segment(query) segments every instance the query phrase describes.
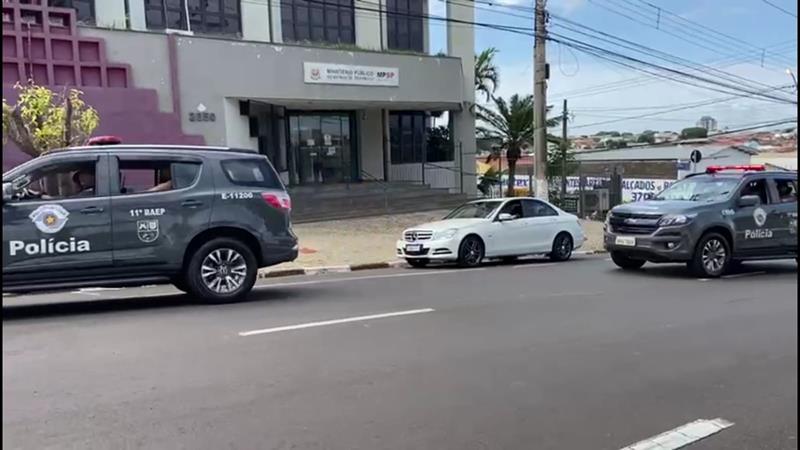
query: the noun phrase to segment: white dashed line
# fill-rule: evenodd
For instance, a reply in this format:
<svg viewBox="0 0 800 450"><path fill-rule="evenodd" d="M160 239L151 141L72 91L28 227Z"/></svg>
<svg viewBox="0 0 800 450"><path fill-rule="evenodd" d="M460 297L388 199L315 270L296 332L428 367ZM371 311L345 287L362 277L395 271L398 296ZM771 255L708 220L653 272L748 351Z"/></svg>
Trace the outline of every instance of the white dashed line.
<svg viewBox="0 0 800 450"><path fill-rule="evenodd" d="M239 332L239 336L245 337L248 336L272 333L324 326L346 323L379 319L393 317L420 314L434 312L435 310L431 308L420 309L403 311L379 314L346 318L300 324L264 329Z"/></svg>
<svg viewBox="0 0 800 450"><path fill-rule="evenodd" d="M695 421L658 435L644 440L632 445L625 447L620 450L674 450L682 448L715 434L734 425L733 423L724 419L718 418L710 420L704 419Z"/></svg>
<svg viewBox="0 0 800 450"><path fill-rule="evenodd" d="M756 272L750 272L726 275L721 278L729 279L732 278L738 278L751 276L760 275L766 274L766 271L758 271Z"/></svg>
<svg viewBox="0 0 800 450"><path fill-rule="evenodd" d="M556 265L556 263L532 263L530 264L525 264L517 265L513 267L514 269L535 268L546 267Z"/></svg>

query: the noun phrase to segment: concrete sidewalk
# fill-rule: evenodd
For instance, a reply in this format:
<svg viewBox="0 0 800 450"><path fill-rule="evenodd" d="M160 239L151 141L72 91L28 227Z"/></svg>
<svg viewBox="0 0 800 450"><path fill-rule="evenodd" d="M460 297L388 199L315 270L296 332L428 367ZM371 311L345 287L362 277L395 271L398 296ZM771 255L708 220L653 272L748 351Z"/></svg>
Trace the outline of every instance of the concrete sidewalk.
<svg viewBox="0 0 800 450"><path fill-rule="evenodd" d="M299 238L300 246L300 256L295 262L268 268L270 272L276 270L338 266L360 265L396 261L395 244L404 229L427 222L438 220L447 215L447 210L421 213L379 216L375 217L300 224L293 227ZM587 236L587 241L581 250L590 251L602 251L602 222L582 221L582 225Z"/></svg>

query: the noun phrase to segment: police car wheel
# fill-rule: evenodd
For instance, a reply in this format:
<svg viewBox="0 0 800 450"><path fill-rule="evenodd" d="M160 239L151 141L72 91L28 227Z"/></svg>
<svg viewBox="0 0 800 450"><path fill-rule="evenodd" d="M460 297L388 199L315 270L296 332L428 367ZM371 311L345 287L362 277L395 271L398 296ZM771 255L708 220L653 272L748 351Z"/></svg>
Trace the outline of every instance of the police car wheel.
<svg viewBox="0 0 800 450"><path fill-rule="evenodd" d="M186 281L189 292L205 302L212 303L224 303L233 302L243 299L250 291L255 282L257 274L257 265L255 257L250 249L237 239L229 238L216 238L208 242L195 251L186 270Z"/></svg>
<svg viewBox="0 0 800 450"><path fill-rule="evenodd" d="M729 269L731 257L729 242L722 235L715 233L708 233L701 238L697 245L692 260L688 262L688 267L693 274L700 277L716 278L722 275Z"/></svg>
<svg viewBox="0 0 800 450"><path fill-rule="evenodd" d="M645 264L645 260L638 259L634 259L629 257L623 253L619 252L611 252L610 255L613 262L619 267L625 270L634 270L639 269Z"/></svg>
<svg viewBox="0 0 800 450"><path fill-rule="evenodd" d="M172 280L172 283L175 288L183 292L187 293L189 292L189 288L183 276L179 276Z"/></svg>

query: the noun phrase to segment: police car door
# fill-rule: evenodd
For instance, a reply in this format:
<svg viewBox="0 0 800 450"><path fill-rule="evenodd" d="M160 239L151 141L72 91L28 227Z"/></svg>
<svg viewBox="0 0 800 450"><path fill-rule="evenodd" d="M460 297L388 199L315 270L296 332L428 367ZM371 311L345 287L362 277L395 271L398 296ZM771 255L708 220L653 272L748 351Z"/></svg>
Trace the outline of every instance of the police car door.
<svg viewBox="0 0 800 450"><path fill-rule="evenodd" d="M209 225L214 182L208 181L209 173L202 174L202 158L142 151L110 156L112 201L113 239L113 264L129 273L131 265L148 273L155 267L177 267L182 263L185 250L190 239ZM203 184L198 182L200 178L207 179Z"/></svg>
<svg viewBox="0 0 800 450"><path fill-rule="evenodd" d="M778 211L775 203L771 197L767 177L748 177L745 183L739 190L737 198L752 195L759 197L760 205L744 207L737 205L734 216L734 223L736 235L734 247L735 253L740 256L766 256L780 252L780 241L775 235L776 230L780 227L780 221Z"/></svg>
<svg viewBox="0 0 800 450"><path fill-rule="evenodd" d="M55 282L88 275L94 270L105 270L112 262L110 235L111 229L107 156L95 153L83 156L73 155L55 156L42 158L41 162L21 172L12 174L14 178L24 175L30 176L29 195L3 203L3 279L10 282L45 280ZM79 172L86 186L81 187L77 181Z"/></svg>
<svg viewBox="0 0 800 450"><path fill-rule="evenodd" d="M775 231L775 238L779 239L784 251L788 253L797 253L797 233L797 179L796 175L787 174L785 175L775 175L772 179L770 184L773 191L773 196L776 200L776 220L779 222Z"/></svg>

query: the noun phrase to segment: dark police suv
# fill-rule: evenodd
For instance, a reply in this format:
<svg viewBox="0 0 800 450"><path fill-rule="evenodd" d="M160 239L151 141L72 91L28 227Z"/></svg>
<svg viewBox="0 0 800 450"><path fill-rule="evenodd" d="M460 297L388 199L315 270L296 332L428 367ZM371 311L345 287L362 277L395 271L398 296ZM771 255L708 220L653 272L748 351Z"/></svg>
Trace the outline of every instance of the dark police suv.
<svg viewBox="0 0 800 450"><path fill-rule="evenodd" d="M130 286L165 281L208 302L236 301L246 295L254 285L258 268L295 260L298 252L297 239L292 231L290 219L291 201L281 181L266 157L252 151L210 147L123 145L101 145L53 151L12 169L3 175L3 291L13 292L93 286Z"/></svg>
<svg viewBox="0 0 800 450"><path fill-rule="evenodd" d="M610 211L605 223L604 244L615 264L624 269L638 269L646 262L685 262L693 273L702 277L717 277L725 273L731 265L746 260L797 258L797 172L765 171L764 165L746 166L710 166L705 173L691 175L667 188L651 200L617 206Z"/></svg>

